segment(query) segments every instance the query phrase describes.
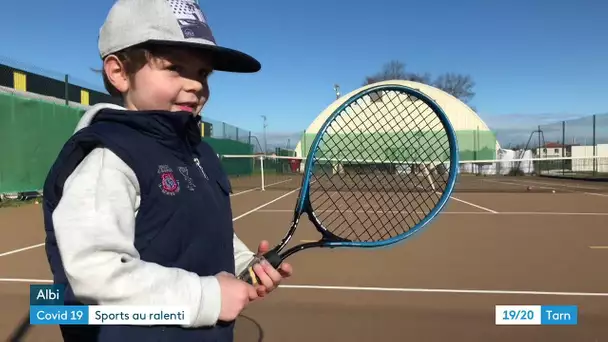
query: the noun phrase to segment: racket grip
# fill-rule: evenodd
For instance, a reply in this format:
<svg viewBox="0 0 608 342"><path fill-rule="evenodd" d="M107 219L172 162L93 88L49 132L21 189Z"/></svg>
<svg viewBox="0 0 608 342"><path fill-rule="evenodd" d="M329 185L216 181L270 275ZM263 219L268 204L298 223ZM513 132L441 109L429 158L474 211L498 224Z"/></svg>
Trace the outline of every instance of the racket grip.
<svg viewBox="0 0 608 342"><path fill-rule="evenodd" d="M270 251L262 256L255 256L253 260L249 264L245 270L238 276L239 279L252 285L256 285L261 283L253 268L253 266L260 263L264 260L268 261L275 269L282 263L282 259L278 253L274 251Z"/></svg>

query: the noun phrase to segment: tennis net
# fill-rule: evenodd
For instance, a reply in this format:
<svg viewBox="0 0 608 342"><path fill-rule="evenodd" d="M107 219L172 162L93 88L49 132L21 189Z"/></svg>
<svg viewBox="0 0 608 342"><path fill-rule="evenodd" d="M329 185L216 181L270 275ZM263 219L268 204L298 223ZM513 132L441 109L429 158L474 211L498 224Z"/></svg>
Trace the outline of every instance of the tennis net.
<svg viewBox="0 0 608 342"><path fill-rule="evenodd" d="M596 192L608 192L608 157L590 157L581 157L510 159L460 161L458 167L458 177L454 192L571 192L575 192L579 189L591 189ZM250 190L297 190L301 185L306 159L294 157L259 155L225 155L220 157L224 167L230 178L235 193ZM434 162L424 161L408 163L391 163L384 161L331 161L316 164L326 174L349 173L348 182L376 182L370 185L370 189L382 189L382 184L377 184L378 177L366 177L371 173L390 173L392 180L399 179L398 191L429 191L442 188L446 184L441 184L449 167L449 161ZM384 184L392 190L397 189L395 184ZM401 177L396 178L395 173Z"/></svg>

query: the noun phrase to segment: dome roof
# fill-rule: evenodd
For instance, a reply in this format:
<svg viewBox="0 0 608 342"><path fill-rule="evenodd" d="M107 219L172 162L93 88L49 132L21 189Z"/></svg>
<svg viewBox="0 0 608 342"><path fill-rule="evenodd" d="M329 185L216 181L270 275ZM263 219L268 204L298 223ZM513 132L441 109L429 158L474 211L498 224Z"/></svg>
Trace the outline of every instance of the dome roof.
<svg viewBox="0 0 608 342"><path fill-rule="evenodd" d="M314 137L323 124L332 113L352 96L357 93L374 86L386 84L394 84L406 86L417 90L428 96L436 102L446 113L453 127L457 132L458 141L461 152L461 160L465 160L472 159L466 151L478 150L484 147L493 156L486 155L484 159L495 159L495 153L500 147L493 134L485 122L466 104L457 98L442 90L432 86L417 82L402 80L389 80L367 85L354 90L336 100L331 104L316 117L306 130L305 134L297 144L295 149L298 156L306 156L302 154L302 145L304 145L306 152ZM363 130L370 130L375 132L388 131L388 128L372 127L367 127L363 126ZM351 130L362 129L362 123L354 123ZM406 123L404 123L404 127L398 127L407 131ZM386 111L380 115L391 115Z"/></svg>

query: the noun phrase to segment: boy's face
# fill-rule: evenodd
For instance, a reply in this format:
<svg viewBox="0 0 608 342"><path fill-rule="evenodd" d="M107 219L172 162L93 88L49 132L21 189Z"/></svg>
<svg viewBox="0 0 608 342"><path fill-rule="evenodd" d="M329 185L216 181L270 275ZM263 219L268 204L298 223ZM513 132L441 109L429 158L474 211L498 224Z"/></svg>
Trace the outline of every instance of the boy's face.
<svg viewBox="0 0 608 342"><path fill-rule="evenodd" d="M125 76L117 76L119 83L118 89L124 94L126 108L132 110L146 110L185 111L197 116L209 98L208 78L212 72L210 61L200 53L196 53L184 48L171 48L159 56L154 56L130 79ZM109 59L107 63L118 63Z"/></svg>

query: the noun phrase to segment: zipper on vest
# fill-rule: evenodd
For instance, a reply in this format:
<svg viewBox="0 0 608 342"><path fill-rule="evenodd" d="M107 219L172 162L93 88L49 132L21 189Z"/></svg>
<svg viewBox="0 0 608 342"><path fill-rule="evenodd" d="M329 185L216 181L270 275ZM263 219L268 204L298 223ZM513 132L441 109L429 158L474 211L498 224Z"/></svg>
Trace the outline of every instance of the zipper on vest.
<svg viewBox="0 0 608 342"><path fill-rule="evenodd" d="M202 166L200 163L199 159L195 157L194 160L194 161L200 170L204 177L208 180L209 180L209 179Z"/></svg>

